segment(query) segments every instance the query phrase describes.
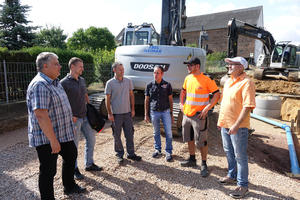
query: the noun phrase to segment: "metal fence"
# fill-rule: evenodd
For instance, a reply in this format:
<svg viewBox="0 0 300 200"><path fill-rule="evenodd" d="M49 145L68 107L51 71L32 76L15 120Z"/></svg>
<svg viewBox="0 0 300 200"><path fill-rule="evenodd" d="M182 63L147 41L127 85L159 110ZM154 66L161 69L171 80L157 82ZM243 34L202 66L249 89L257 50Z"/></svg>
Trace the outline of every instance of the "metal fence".
<svg viewBox="0 0 300 200"><path fill-rule="evenodd" d="M222 73L227 72L227 71L226 67L225 69L226 63L225 61L206 61L206 72L207 74L214 73Z"/></svg>
<svg viewBox="0 0 300 200"><path fill-rule="evenodd" d="M32 79L36 76L37 72L35 63L15 62L7 62L3 61L0 65L0 104L6 103L10 103L15 101L19 101L26 100L26 94L27 88ZM94 64L84 64L84 68L85 70L82 77L84 77L87 84L88 85L98 80ZM58 79L61 79L66 76L67 73L69 73L69 69L67 63L61 63L62 68L61 70L61 74Z"/></svg>
<svg viewBox="0 0 300 200"><path fill-rule="evenodd" d="M0 104L9 103L16 101L26 100L26 94L27 88L32 79L36 76L37 72L35 63L15 62L7 62L3 61L0 65ZM82 76L85 80L87 85L96 82L100 82L99 75L94 64L84 64L84 72ZM227 64L223 61L206 61L206 73L210 74L211 73L219 73L226 72L225 64ZM67 63L61 63L62 68L61 71L61 75L57 78L61 79L66 76L69 70Z"/></svg>

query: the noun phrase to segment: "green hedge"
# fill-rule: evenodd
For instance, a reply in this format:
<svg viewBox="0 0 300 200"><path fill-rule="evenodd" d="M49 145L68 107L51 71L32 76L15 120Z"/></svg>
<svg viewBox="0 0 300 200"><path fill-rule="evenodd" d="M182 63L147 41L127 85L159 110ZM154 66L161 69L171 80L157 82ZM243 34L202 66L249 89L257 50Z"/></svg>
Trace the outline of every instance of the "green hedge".
<svg viewBox="0 0 300 200"><path fill-rule="evenodd" d="M8 50L4 48L0 48L0 61L6 60L4 61L9 62L34 62L35 64L36 58L41 52L52 52L58 55L60 64L61 63L68 63L70 58L74 57L78 57L82 59L85 63L94 63L93 55L91 53L82 51L53 48L39 47L34 47L30 48L25 48L21 50L13 51L8 51Z"/></svg>

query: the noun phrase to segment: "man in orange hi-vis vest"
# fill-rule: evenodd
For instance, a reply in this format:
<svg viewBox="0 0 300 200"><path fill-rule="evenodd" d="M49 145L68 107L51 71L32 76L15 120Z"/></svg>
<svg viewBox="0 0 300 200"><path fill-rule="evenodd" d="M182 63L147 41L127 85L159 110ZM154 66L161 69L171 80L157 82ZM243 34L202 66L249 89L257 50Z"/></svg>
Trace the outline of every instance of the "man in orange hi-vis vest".
<svg viewBox="0 0 300 200"><path fill-rule="evenodd" d="M200 148L201 155L202 159L201 170L201 177L208 177L208 170L206 162L208 151L207 138L208 121L207 114L210 109L217 103L220 97L220 93L215 81L210 78L200 71L201 63L199 58L195 57L191 57L187 62L183 62L183 64L187 64L187 67L189 75L185 79L183 86L181 90L180 99L180 107L183 114L182 128L183 126L183 141L188 143L190 158L180 163L184 167L196 166L195 152L196 146ZM211 93L213 94L213 98L209 102L209 95Z"/></svg>

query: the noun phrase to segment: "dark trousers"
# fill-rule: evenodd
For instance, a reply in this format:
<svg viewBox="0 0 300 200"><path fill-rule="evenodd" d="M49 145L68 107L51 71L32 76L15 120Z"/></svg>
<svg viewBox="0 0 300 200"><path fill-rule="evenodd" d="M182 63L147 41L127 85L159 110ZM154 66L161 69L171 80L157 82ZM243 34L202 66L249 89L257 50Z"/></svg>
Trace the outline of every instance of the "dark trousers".
<svg viewBox="0 0 300 200"><path fill-rule="evenodd" d="M54 196L53 180L56 173L57 167L57 162L58 154L60 154L63 160L62 169L62 179L64 190L70 190L75 186L74 175L75 162L77 157L77 149L73 141L69 141L71 142L60 143L62 150L57 154L51 154L52 150L50 144L43 145L36 147L37 152L40 163L39 174L39 188L42 200L47 199L51 199L51 200L55 199Z"/></svg>
<svg viewBox="0 0 300 200"><path fill-rule="evenodd" d="M125 136L126 142L127 155L131 156L135 155L134 150L134 134L133 123L131 115L131 113L127 113L123 114L114 114L114 122L112 122L112 128L114 139L114 145L115 153L116 151L118 157L123 157L124 153L124 149L122 144L121 137L122 127Z"/></svg>

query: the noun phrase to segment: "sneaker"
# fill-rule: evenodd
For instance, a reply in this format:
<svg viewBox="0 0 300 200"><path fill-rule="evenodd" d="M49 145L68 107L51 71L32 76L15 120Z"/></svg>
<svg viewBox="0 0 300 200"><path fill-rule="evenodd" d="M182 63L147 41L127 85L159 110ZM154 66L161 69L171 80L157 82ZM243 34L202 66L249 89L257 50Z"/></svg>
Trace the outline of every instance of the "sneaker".
<svg viewBox="0 0 300 200"><path fill-rule="evenodd" d="M237 183L237 180L236 179L232 179L227 176L224 177L218 180L218 183L223 184L223 185Z"/></svg>
<svg viewBox="0 0 300 200"><path fill-rule="evenodd" d="M196 160L192 161L194 160L186 159L188 160L183 161L180 163L182 167L187 167L196 166Z"/></svg>
<svg viewBox="0 0 300 200"><path fill-rule="evenodd" d="M166 161L169 162L172 160L172 155L168 153L166 155Z"/></svg>
<svg viewBox="0 0 300 200"><path fill-rule="evenodd" d="M85 168L86 171L101 171L103 168L100 166L98 166L93 163L92 164L92 165L88 167Z"/></svg>
<svg viewBox="0 0 300 200"><path fill-rule="evenodd" d="M155 150L155 151L152 155L153 158L157 158L161 153L161 150Z"/></svg>
<svg viewBox="0 0 300 200"><path fill-rule="evenodd" d="M134 154L135 155L129 156L127 156L127 158L135 161L140 161L143 159L141 157Z"/></svg>
<svg viewBox="0 0 300 200"><path fill-rule="evenodd" d="M201 168L201 174L199 174L203 177L207 177L209 173L208 172L208 168L206 164L204 163L202 163L201 166L200 170Z"/></svg>
<svg viewBox="0 0 300 200"><path fill-rule="evenodd" d="M85 179L84 178L84 177L80 172L78 168L77 167L74 171L74 179L79 180Z"/></svg>
<svg viewBox="0 0 300 200"><path fill-rule="evenodd" d="M119 157L118 155L117 160L117 161L119 164L124 162L124 161L123 157Z"/></svg>
<svg viewBox="0 0 300 200"><path fill-rule="evenodd" d="M241 198L247 194L249 193L249 192L248 188L243 187L239 186L238 187L228 195L230 195L230 196L237 199Z"/></svg>
<svg viewBox="0 0 300 200"><path fill-rule="evenodd" d="M73 194L77 194L82 193L86 191L86 188L84 187L82 187L76 184L71 190L64 190L64 194L68 195Z"/></svg>

